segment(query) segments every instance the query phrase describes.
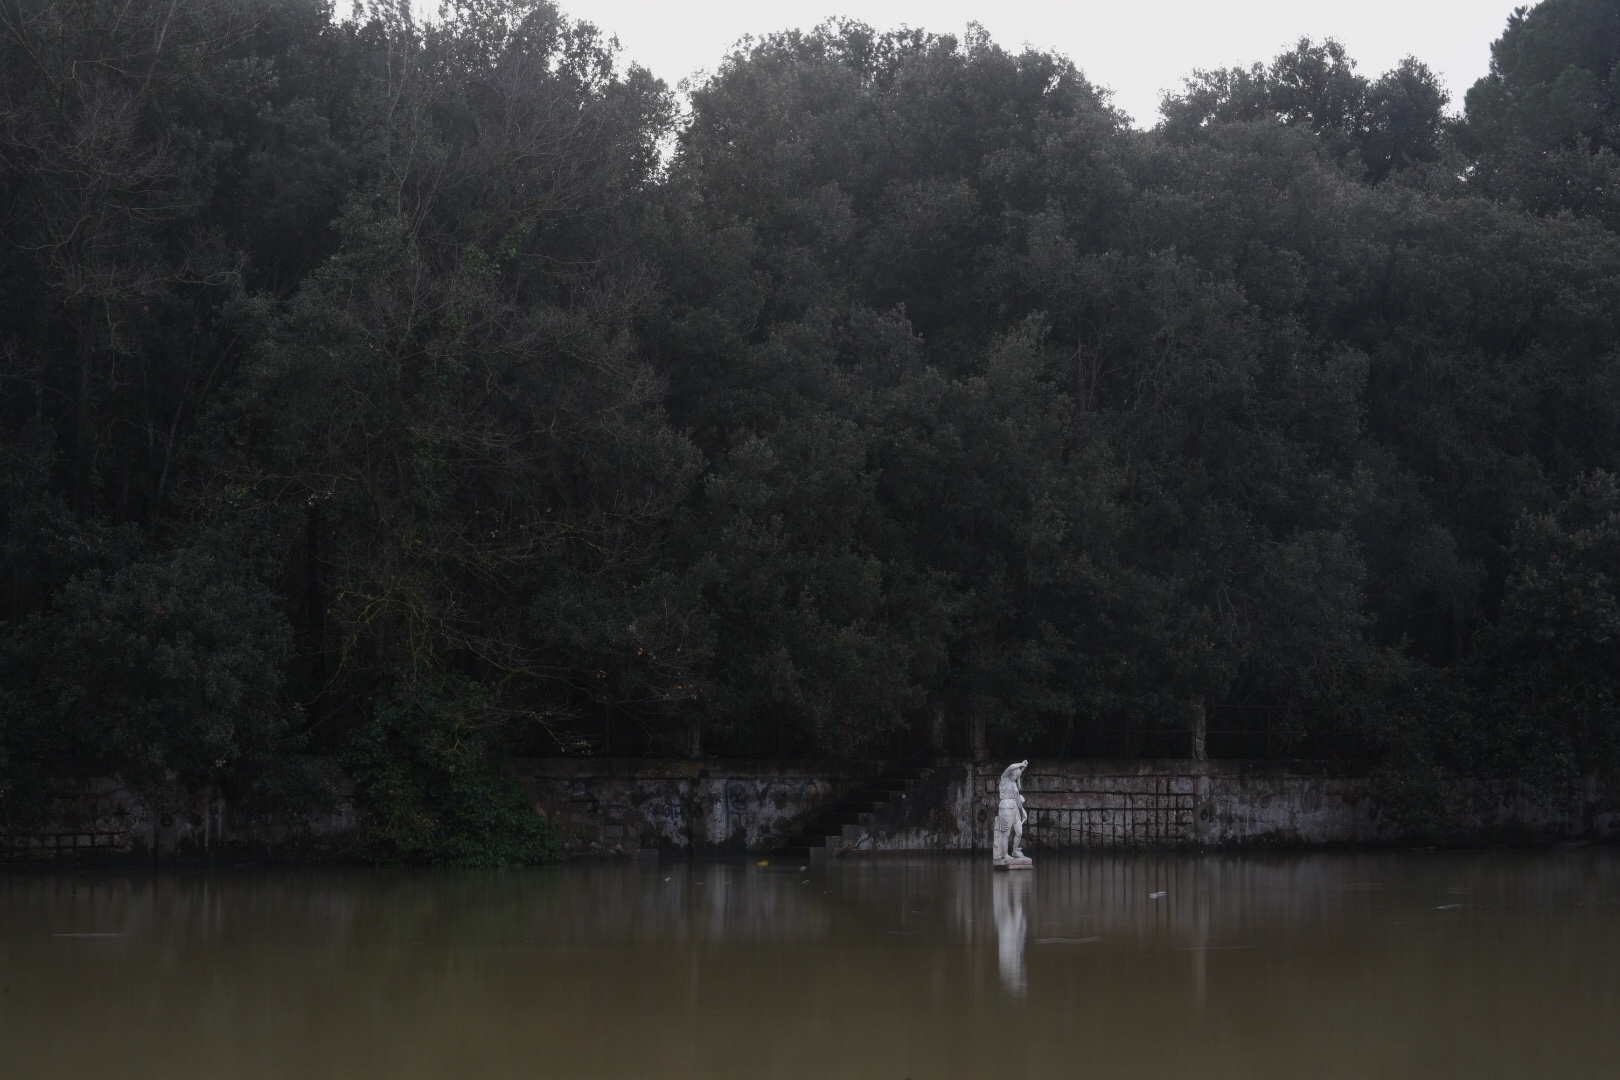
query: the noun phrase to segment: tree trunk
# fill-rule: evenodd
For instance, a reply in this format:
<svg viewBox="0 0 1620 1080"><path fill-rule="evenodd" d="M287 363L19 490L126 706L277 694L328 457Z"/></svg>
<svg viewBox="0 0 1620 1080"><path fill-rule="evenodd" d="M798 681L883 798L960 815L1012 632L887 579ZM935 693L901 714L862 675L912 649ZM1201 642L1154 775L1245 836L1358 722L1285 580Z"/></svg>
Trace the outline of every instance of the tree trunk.
<svg viewBox="0 0 1620 1080"><path fill-rule="evenodd" d="M81 306L78 322L78 363L73 462L72 508L76 517L83 520L91 516L92 506L94 461L96 448L96 420L94 411L95 351L92 335L93 314L88 301Z"/></svg>
<svg viewBox="0 0 1620 1080"><path fill-rule="evenodd" d="M1057 757L1067 759L1070 755L1072 750L1076 728L1076 718L1072 712L1066 717Z"/></svg>
<svg viewBox="0 0 1620 1080"><path fill-rule="evenodd" d="M1191 755L1194 761L1207 761L1206 743L1207 729L1207 713L1204 697L1197 697L1191 703L1192 723Z"/></svg>
<svg viewBox="0 0 1620 1080"><path fill-rule="evenodd" d="M310 687L312 703L323 696L326 688L324 597L321 545L323 526L320 502L316 501L309 506L306 521L305 566L305 625L309 637L310 659Z"/></svg>

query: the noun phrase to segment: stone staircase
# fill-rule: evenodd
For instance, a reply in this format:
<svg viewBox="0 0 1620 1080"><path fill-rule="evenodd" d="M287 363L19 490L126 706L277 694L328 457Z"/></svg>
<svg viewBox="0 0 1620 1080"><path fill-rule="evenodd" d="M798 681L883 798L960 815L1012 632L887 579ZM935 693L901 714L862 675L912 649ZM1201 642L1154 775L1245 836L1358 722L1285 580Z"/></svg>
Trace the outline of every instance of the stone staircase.
<svg viewBox="0 0 1620 1080"><path fill-rule="evenodd" d="M774 857L819 862L836 857L860 842L882 810L904 799L934 771L935 765L926 759L891 763L875 776L864 782L848 795L829 804L811 817L800 831L788 837L769 853Z"/></svg>

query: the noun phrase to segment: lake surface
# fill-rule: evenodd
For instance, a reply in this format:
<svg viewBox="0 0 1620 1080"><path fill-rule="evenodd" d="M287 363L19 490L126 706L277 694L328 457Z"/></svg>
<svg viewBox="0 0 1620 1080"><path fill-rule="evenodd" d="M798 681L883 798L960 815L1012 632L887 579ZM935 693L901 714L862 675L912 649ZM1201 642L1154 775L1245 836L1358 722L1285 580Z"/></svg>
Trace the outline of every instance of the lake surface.
<svg viewBox="0 0 1620 1080"><path fill-rule="evenodd" d="M1029 874L993 873L985 859L876 857L815 868L747 863L600 864L504 873L276 870L138 875L0 873L0 1060L7 1078L209 1078L681 1078L1228 1077L1255 1080L1423 1077L1612 1078L1620 1074L1620 851L1592 849L1564 852L1044 857Z"/></svg>

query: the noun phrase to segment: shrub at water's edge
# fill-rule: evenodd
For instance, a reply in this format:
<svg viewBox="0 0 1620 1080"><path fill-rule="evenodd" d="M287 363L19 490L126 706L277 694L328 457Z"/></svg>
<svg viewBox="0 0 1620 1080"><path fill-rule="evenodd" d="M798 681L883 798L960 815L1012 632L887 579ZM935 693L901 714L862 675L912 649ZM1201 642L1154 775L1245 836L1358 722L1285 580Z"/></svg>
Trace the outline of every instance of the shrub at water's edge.
<svg viewBox="0 0 1620 1080"><path fill-rule="evenodd" d="M375 861L473 866L537 865L561 859L561 841L554 824L538 815L520 783L500 766L478 717L477 692L447 681L405 684L378 700L373 721L358 728L343 760L356 785L356 798L363 814L358 844L361 853Z"/></svg>

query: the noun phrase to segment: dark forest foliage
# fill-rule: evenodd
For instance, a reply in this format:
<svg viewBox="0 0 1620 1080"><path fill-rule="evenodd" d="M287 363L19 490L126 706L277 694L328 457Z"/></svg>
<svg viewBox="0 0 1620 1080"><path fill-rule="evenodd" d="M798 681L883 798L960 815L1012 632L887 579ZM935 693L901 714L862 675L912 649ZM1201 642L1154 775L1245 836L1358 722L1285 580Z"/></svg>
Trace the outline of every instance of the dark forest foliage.
<svg viewBox="0 0 1620 1080"><path fill-rule="evenodd" d="M0 814L21 818L53 774L91 763L158 795L210 783L267 803L308 798L302 755L339 756L373 805L378 845L407 857L482 862L542 858L552 841L524 826L500 762L512 753L873 756L1005 746L1044 755L1187 754L1199 718L1213 755L1334 755L1378 763L1411 789L1451 773L1518 775L1571 800L1587 775L1620 771L1620 237L1620 1L1550 0L1512 17L1461 117L1417 59L1368 78L1335 42L1305 42L1266 65L1194 74L1153 131L1136 131L1066 59L989 41L837 23L744 43L679 106L667 88L544 0L458 0L427 25L380 5L341 18L319 0L0 0Z"/></svg>

